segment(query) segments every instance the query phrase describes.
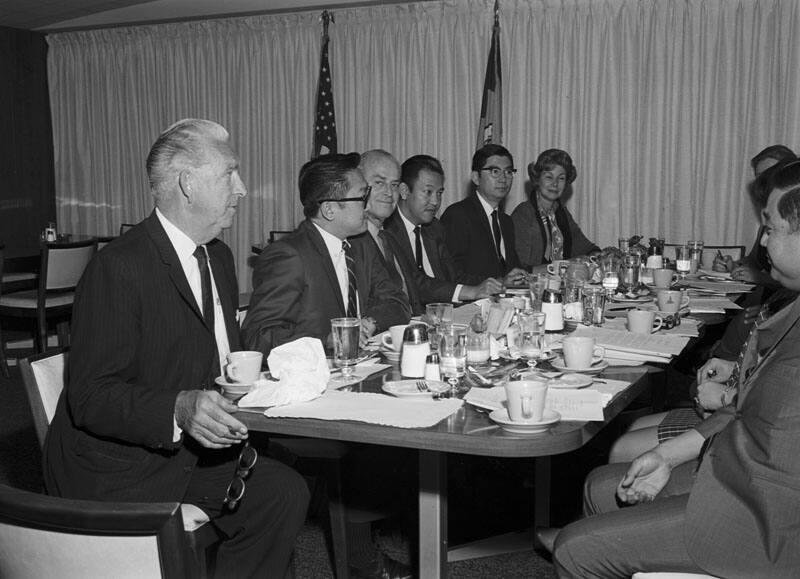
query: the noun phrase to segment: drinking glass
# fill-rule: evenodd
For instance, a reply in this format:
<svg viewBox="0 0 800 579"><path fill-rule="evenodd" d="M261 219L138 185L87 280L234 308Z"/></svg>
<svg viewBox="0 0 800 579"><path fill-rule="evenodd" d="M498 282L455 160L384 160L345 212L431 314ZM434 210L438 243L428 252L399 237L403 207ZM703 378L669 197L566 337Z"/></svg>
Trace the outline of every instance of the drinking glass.
<svg viewBox="0 0 800 579"><path fill-rule="evenodd" d="M583 303L583 324L590 325L601 326L604 321L604 312L606 296L603 289L596 287L591 287L584 290Z"/></svg>
<svg viewBox="0 0 800 579"><path fill-rule="evenodd" d="M518 346L520 357L526 361L529 367L534 367L539 359L546 358L544 337L545 335L545 326L546 314L541 312L526 311L518 314L519 323Z"/></svg>
<svg viewBox="0 0 800 579"><path fill-rule="evenodd" d="M602 287L605 289L608 296L611 297L619 286L619 277L618 273L616 269L606 270L602 281Z"/></svg>
<svg viewBox="0 0 800 579"><path fill-rule="evenodd" d="M682 279L685 279L686 275L691 271L691 253L688 245L676 246L676 270Z"/></svg>
<svg viewBox="0 0 800 579"><path fill-rule="evenodd" d="M530 291L532 308L536 311L541 311L542 295L544 290L548 288L549 280L548 274L542 273L538 273L529 275L529 287Z"/></svg>
<svg viewBox="0 0 800 579"><path fill-rule="evenodd" d="M442 375L446 377L454 394L459 381L465 374L467 350L466 335L466 326L447 323L440 326L441 341L439 345L440 370Z"/></svg>
<svg viewBox="0 0 800 579"><path fill-rule="evenodd" d="M337 368L341 368L341 374L333 379L334 382L348 382L352 381L353 367L358 359L361 323L360 318L333 318L331 323L333 346L333 360L334 364Z"/></svg>
<svg viewBox="0 0 800 579"><path fill-rule="evenodd" d="M690 240L687 245L688 245L690 253L691 267L690 273L695 274L702 263L702 257L704 245L704 241L694 240Z"/></svg>
<svg viewBox="0 0 800 579"><path fill-rule="evenodd" d="M440 340L440 326L444 323L451 323L453 318L453 303L431 303L426 305L426 313L424 321L430 324L429 333L429 338L431 346L431 351L436 351Z"/></svg>

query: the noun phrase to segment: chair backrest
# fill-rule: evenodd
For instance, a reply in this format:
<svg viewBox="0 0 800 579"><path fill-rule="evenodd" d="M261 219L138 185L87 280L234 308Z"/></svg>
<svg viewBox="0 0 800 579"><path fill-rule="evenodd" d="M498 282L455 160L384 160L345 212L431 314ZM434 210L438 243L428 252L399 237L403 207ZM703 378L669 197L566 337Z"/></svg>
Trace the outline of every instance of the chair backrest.
<svg viewBox="0 0 800 579"><path fill-rule="evenodd" d="M287 236L294 232L290 230L270 230L269 232L268 243L272 243Z"/></svg>
<svg viewBox="0 0 800 579"><path fill-rule="evenodd" d="M135 226L135 224L123 223L120 226L119 234L122 235Z"/></svg>
<svg viewBox="0 0 800 579"><path fill-rule="evenodd" d="M97 236L97 251L99 251L107 245L117 237L111 236Z"/></svg>
<svg viewBox="0 0 800 579"><path fill-rule="evenodd" d="M72 243L44 244L42 248L42 253L40 275L40 290L65 290L75 288L86 267L96 252L97 248L97 239Z"/></svg>
<svg viewBox="0 0 800 579"><path fill-rule="evenodd" d="M67 499L43 495L0 484L0 577L7 579L27 579L33 577L56 577L60 579L165 577L170 578L186 578L194 568L189 559L179 503L121 503Z"/></svg>
<svg viewBox="0 0 800 579"><path fill-rule="evenodd" d="M44 444L47 431L55 413L59 398L66 382L66 374L68 355L68 347L29 357L20 361L20 369L34 420L35 429L41 446Z"/></svg>

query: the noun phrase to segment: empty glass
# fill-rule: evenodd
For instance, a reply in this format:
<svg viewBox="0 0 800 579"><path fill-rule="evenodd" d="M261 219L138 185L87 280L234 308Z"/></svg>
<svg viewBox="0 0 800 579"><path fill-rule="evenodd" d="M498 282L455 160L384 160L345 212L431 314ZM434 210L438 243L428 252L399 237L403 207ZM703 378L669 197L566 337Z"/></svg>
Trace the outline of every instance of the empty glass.
<svg viewBox="0 0 800 579"><path fill-rule="evenodd" d="M444 323L451 323L453 318L453 303L431 303L426 305L426 314L424 319L429 325L428 333L431 346L431 351L436 351L440 340L439 336L440 326Z"/></svg>
<svg viewBox="0 0 800 579"><path fill-rule="evenodd" d="M544 343L546 314L539 312L527 311L518 313L519 329L517 344L520 356L532 367L536 365L537 360L545 358L545 341Z"/></svg>
<svg viewBox="0 0 800 579"><path fill-rule="evenodd" d="M690 273L695 275L702 262L702 258L704 245L704 241L694 240L690 240L687 245L688 245L690 253Z"/></svg>
<svg viewBox="0 0 800 579"><path fill-rule="evenodd" d="M532 308L536 311L541 311L542 295L543 291L548 288L549 278L548 274L542 273L538 273L529 275L529 287L530 291Z"/></svg>
<svg viewBox="0 0 800 579"><path fill-rule="evenodd" d="M604 320L604 311L606 298L604 290L598 287L589 287L584 289L583 302L583 323L586 325L592 325L599 326L603 324Z"/></svg>
<svg viewBox="0 0 800 579"><path fill-rule="evenodd" d="M686 275L691 272L691 252L688 245L676 246L676 270L682 279L685 279Z"/></svg>

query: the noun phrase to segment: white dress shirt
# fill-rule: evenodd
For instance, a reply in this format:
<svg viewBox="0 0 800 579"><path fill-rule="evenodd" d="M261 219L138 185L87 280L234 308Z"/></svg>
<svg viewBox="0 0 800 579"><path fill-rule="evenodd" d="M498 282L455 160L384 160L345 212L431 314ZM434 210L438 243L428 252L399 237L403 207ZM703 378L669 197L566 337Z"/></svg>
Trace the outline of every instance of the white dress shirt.
<svg viewBox="0 0 800 579"><path fill-rule="evenodd" d="M475 193L486 214L488 220L490 231L492 231L492 213L496 209L498 213L498 227L500 227L500 214L502 211L499 207L493 208L479 193ZM504 259L506 258L505 243L505 238L502 234L502 229L501 232L501 241L499 251ZM494 244L494 235L492 235L493 242Z"/></svg>
<svg viewBox="0 0 800 579"><path fill-rule="evenodd" d="M334 266L343 299L343 303L347 306L349 297L349 284L345 254L343 247L343 240L328 232L314 223L314 225L320 233L329 253Z"/></svg>

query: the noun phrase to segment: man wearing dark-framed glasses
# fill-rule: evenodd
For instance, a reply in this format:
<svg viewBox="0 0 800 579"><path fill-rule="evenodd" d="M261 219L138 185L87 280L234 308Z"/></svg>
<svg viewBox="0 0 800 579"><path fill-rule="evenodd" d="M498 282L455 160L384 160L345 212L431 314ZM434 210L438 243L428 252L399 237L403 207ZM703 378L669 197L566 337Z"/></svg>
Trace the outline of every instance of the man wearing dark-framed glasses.
<svg viewBox="0 0 800 579"><path fill-rule="evenodd" d="M359 169L360 154L326 154L308 162L301 168L298 181L300 198L306 218L293 234L269 246L255 261L253 275L253 292L248 313L243 326L243 338L248 347L268 354L275 347L301 337L317 337L328 347L332 347L330 319L342 317L357 317L361 319L361 335L363 342L376 331L383 331L392 325L407 323L411 315L410 305L400 285L391 278L376 247L357 237L367 229L365 207L372 191Z"/></svg>

